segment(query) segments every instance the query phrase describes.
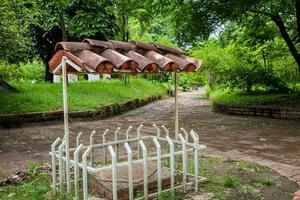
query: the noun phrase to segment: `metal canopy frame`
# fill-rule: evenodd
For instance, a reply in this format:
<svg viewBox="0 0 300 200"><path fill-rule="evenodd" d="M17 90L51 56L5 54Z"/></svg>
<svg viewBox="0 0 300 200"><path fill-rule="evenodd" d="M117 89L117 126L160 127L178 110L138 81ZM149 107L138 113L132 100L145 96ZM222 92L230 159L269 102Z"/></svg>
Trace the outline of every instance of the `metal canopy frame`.
<svg viewBox="0 0 300 200"><path fill-rule="evenodd" d="M68 194L71 190L70 169L70 158L69 137L69 121L68 100L68 93L67 72L67 64L68 64L79 72L83 70L76 64L64 55L62 58L61 64L56 68L55 73L58 73L60 69L62 71L63 87L63 95L64 117L64 135L65 151L66 161L67 189ZM175 104L174 108L175 112L175 119L174 117L175 125L175 138L177 141L178 137L179 126L178 119L179 121L178 110L178 83L179 75L177 71L175 71L174 74L174 83L175 81L174 88Z"/></svg>

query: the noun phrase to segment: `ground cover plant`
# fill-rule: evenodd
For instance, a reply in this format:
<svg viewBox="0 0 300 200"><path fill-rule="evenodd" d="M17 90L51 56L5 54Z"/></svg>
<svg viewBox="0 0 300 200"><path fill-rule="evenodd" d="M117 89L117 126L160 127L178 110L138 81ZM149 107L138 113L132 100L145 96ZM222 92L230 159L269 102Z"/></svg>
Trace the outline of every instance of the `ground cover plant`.
<svg viewBox="0 0 300 200"><path fill-rule="evenodd" d="M70 110L88 110L95 109L100 106L115 103L121 103L129 100L146 98L155 95L162 95L166 94L166 88L161 84L155 84L143 79L137 78L132 78L129 85L125 85L124 82L118 79L112 80L103 80L95 82L85 82L85 81L74 83L70 83L68 88L69 96L69 106ZM62 110L62 84L38 83L22 82L24 83L12 83L21 92L17 93L8 93L0 89L0 113L17 113L41 111L45 111Z"/></svg>

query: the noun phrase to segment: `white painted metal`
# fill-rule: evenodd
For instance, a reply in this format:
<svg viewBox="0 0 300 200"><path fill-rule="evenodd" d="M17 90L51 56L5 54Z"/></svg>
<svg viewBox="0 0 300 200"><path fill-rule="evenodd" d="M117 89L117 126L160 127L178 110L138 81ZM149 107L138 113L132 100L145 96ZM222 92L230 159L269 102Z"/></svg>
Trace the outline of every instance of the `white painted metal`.
<svg viewBox="0 0 300 200"><path fill-rule="evenodd" d="M157 191L158 195L161 195L162 189L161 170L161 146L157 139L157 137L156 139L154 136L153 141L156 147L157 157L157 179L158 177L157 184L157 189L158 187Z"/></svg>
<svg viewBox="0 0 300 200"><path fill-rule="evenodd" d="M163 124L162 127L163 128L165 132L165 136L169 136L169 131Z"/></svg>
<svg viewBox="0 0 300 200"><path fill-rule="evenodd" d="M128 143L125 143L124 145L127 153L128 159L128 175L129 191L129 200L133 200L133 179L132 162L132 151Z"/></svg>
<svg viewBox="0 0 300 200"><path fill-rule="evenodd" d="M176 141L178 138L179 126L178 122L179 124L178 120L179 116L178 115L178 85L179 73L178 75L177 71L174 72L174 77L175 87L174 91L175 95L174 93L175 99L175 137Z"/></svg>
<svg viewBox="0 0 300 200"><path fill-rule="evenodd" d="M175 189L174 190L175 184L175 160L174 153L175 155L174 150L174 145L172 141L169 136L166 136L167 141L169 145L170 157L170 174L171 190L173 195L174 195Z"/></svg>
<svg viewBox="0 0 300 200"><path fill-rule="evenodd" d="M157 137L160 137L160 128L155 124L153 124L153 126L155 129L157 133Z"/></svg>
<svg viewBox="0 0 300 200"><path fill-rule="evenodd" d="M56 190L56 164L55 149L59 142L61 142L61 138L59 136L51 146L52 158L52 180L53 186L52 184L53 189L53 193L55 196Z"/></svg>
<svg viewBox="0 0 300 200"><path fill-rule="evenodd" d="M59 156L59 176L60 190L63 195L63 180L64 174L63 159L63 152L65 145L66 141L65 143L65 139L58 148Z"/></svg>
<svg viewBox="0 0 300 200"><path fill-rule="evenodd" d="M87 166L87 158L93 147L91 145L85 152L82 157L83 167L83 196L84 200L88 200L88 183Z"/></svg>
<svg viewBox="0 0 300 200"><path fill-rule="evenodd" d="M129 138L129 134L131 130L133 127L131 126L130 125L126 131L126 137L127 141Z"/></svg>
<svg viewBox="0 0 300 200"><path fill-rule="evenodd" d="M141 147L143 154L143 170L144 186L144 199L147 200L148 198L148 177L147 160L147 149L143 141L141 140L140 139L139 144Z"/></svg>
<svg viewBox="0 0 300 200"><path fill-rule="evenodd" d="M114 135L114 141L118 141L118 134L121 128L119 127L118 127L115 132ZM119 144L115 144L115 148L117 159L118 161L119 151Z"/></svg>
<svg viewBox="0 0 300 200"><path fill-rule="evenodd" d="M198 170L199 160L199 154L198 143L199 137L197 136L196 135L194 131L192 130L190 133L193 139L194 143L194 167L195 183L195 191L197 194L198 190L198 176L199 168Z"/></svg>
<svg viewBox="0 0 300 200"><path fill-rule="evenodd" d="M82 132L79 132L76 138L76 147L79 147L80 143L80 139L82 134Z"/></svg>
<svg viewBox="0 0 300 200"><path fill-rule="evenodd" d="M83 145L81 143L77 148L75 152L74 153L74 173L75 195L75 200L78 200L79 198L79 180L80 176L78 162L79 164L79 156L80 152L82 149Z"/></svg>
<svg viewBox="0 0 300 200"><path fill-rule="evenodd" d="M179 134L179 138L182 143L182 153L183 151L182 157L183 155L182 159L182 163L183 169L182 167L183 177L183 190L184 194L186 192L187 176L187 166L188 162L187 157L188 155L186 151L186 142L184 138L181 134Z"/></svg>
<svg viewBox="0 0 300 200"><path fill-rule="evenodd" d="M141 131L143 127L143 123L142 125L141 123L137 129L137 135L138 141L137 142L139 142L139 138L141 138ZM138 150L137 151L138 158L140 158L140 147L139 143L137 143Z"/></svg>
<svg viewBox="0 0 300 200"><path fill-rule="evenodd" d="M93 130L90 136L90 146L93 146L94 144L94 135L97 133L95 132L97 131ZM91 166L94 166L94 149L92 149L90 157Z"/></svg>
<svg viewBox="0 0 300 200"><path fill-rule="evenodd" d="M113 200L117 200L118 199L117 192L117 157L112 146L108 146L109 151L112 159L112 177L113 181L112 179L113 185Z"/></svg>
<svg viewBox="0 0 300 200"><path fill-rule="evenodd" d="M69 130L68 111L68 104L67 85L67 76L66 63L67 59L64 55L62 58L62 67L63 85L63 89L64 115L64 126L65 136L64 134L65 141L65 145L66 163L66 167L67 185L67 193L69 193L71 192L71 188L70 169L70 161L69 142Z"/></svg>
<svg viewBox="0 0 300 200"><path fill-rule="evenodd" d="M106 129L103 134L102 139L103 144L107 143L106 142L106 135L109 131L109 129ZM105 165L107 161L106 149L104 146L103 150L104 162Z"/></svg>
<svg viewBox="0 0 300 200"><path fill-rule="evenodd" d="M187 131L183 128L181 128L181 129L185 136L185 141L188 142L189 135Z"/></svg>
<svg viewBox="0 0 300 200"><path fill-rule="evenodd" d="M109 132L106 129L103 135L103 140L101 144L95 144L95 141L90 141L89 146L84 146L83 144L79 144L80 140L76 141L76 148L69 149L70 152L74 152L74 159L69 161L71 165L74 165L75 199L78 199L79 193L78 194L79 186L78 182L80 179L79 170L81 167L83 176L82 178L83 182L82 187L84 200L88 199L88 174L95 174L100 173L103 171L112 170L113 180L113 198L118 199L117 193L118 182L116 181L117 173L117 169L120 167L128 167L128 171L129 199L134 199L133 193L134 185L132 180L133 174L133 165L138 164L142 164L143 166L144 192L143 199L154 197L156 195L160 195L166 191L170 191L173 193L178 189L182 189L185 193L188 185L189 187L192 183L195 191L198 191L198 182L203 181L203 177L198 177L199 150L200 150L206 147L199 144L199 137L195 131L191 131L190 134L193 140L193 144L186 141L182 134L178 135L180 140L171 139L168 135L165 137L157 137L157 131L154 132L146 127L143 131L144 135L141 134L142 125L138 129L138 135L134 138L119 139L115 137L116 141L107 142L105 135ZM60 180L59 184L63 194L66 182L62 179L65 174L64 170L67 159L64 154L66 142L64 139L63 142L56 152L52 147L49 155L53 155L52 159L58 158L60 164L59 166ZM87 158L90 156L93 149L99 149L100 147L104 150L108 148L112 159L112 163L103 164L94 166L90 163L87 162ZM147 168L150 161L157 161L157 192L153 193L148 193L148 175ZM170 176L171 182L170 188L162 188L162 159L169 159ZM127 161L123 161L118 163L116 151L112 147L116 145L124 145L127 153ZM143 154L142 158L134 159L133 152L128 143L134 143L137 142ZM148 156L148 152L144 141L153 140L156 148L156 156ZM193 174L187 173L188 165L187 158L189 153L193 153L195 170ZM182 169L175 169L175 156L177 156L182 154ZM175 171L182 173L183 177L182 181L175 183ZM168 143L168 153L162 154L161 143ZM180 145L183 149L175 151L175 145ZM79 158L79 153L85 151L80 162ZM190 182L187 177L192 177L194 181ZM155 134L153 135L146 135L150 132ZM128 133L128 128L126 132Z"/></svg>

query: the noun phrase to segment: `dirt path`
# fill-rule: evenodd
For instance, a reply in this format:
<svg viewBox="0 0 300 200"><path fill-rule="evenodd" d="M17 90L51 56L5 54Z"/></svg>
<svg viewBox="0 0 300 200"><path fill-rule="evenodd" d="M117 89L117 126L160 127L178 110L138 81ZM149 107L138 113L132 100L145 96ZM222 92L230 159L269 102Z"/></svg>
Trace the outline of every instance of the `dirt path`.
<svg viewBox="0 0 300 200"><path fill-rule="evenodd" d="M188 130L193 129L200 135L200 141L209 147L207 152L212 153L220 152L229 155L233 154L246 155L279 163L287 164L296 168L300 168L300 122L284 120L254 117L236 116L223 115L211 112L208 100L199 98L205 91L201 90L187 93L182 93L179 95L180 113L180 126L184 127ZM51 144L58 136L63 137L63 126L62 122L38 124L28 125L20 128L6 129L0 129L0 171L11 171L17 168L26 166L31 162L45 162L50 160L47 154ZM146 126L150 126L154 123L161 125L164 124L171 128L173 127L173 99L167 99L142 107L119 116L104 120L88 121L74 121L70 123L71 139L74 143L76 135L79 131L83 132L86 140L93 129L99 132L99 142L101 137L100 134L106 128L114 128L118 126L125 128L130 125L137 125L142 123Z"/></svg>

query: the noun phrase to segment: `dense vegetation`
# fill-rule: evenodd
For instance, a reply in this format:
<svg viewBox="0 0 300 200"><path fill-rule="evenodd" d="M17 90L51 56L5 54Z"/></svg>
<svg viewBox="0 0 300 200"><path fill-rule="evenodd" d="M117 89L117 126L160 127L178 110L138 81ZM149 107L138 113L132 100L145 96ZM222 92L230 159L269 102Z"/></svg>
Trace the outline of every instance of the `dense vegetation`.
<svg viewBox="0 0 300 200"><path fill-rule="evenodd" d="M51 81L51 76L48 72L47 62L53 53L53 48L56 42L69 40L79 41L86 37L103 40L116 39L125 41L135 39L147 42L156 42L184 49L186 53L204 60L204 63L200 71L194 74L182 74L180 78L180 85L184 90L195 85L208 85L211 91L222 88L226 91L238 91L242 93L284 93L294 92L298 89L300 62L299 50L300 46L300 11L299 0L280 0L276 1L242 0L233 1L221 0L214 1L206 0L189 0L185 1L161 0L154 1L122 0L66 0L22 0L18 1L2 0L0 4L0 78L9 82L23 81L40 82L44 80ZM172 75L161 74L147 77L172 84Z"/></svg>

